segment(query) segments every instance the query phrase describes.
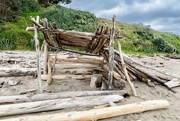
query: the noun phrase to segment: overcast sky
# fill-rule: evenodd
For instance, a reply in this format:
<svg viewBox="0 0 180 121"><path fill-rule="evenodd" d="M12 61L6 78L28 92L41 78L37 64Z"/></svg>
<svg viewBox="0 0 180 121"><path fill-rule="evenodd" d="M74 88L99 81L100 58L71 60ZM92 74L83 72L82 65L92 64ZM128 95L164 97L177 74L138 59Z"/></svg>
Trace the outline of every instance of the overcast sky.
<svg viewBox="0 0 180 121"><path fill-rule="evenodd" d="M151 25L152 28L163 32L172 32L176 34L180 35L180 0L72 0L72 3L68 5L64 5L67 7L73 8L75 9L88 11L95 14L98 17L106 18L111 19L113 15L116 15L117 20L120 21L128 23L137 23L141 22L145 24L146 25Z"/></svg>

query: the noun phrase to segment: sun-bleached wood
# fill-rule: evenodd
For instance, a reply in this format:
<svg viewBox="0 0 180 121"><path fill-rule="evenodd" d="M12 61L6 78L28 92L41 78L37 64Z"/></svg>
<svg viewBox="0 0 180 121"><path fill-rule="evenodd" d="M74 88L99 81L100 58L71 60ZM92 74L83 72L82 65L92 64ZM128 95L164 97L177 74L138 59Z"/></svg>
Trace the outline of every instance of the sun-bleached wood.
<svg viewBox="0 0 180 121"><path fill-rule="evenodd" d="M128 83L132 91L133 95L133 96L137 96L137 93L135 88L132 82L131 81L129 76L128 73L125 63L123 57L121 49L121 46L119 42L118 41L118 46L120 58L121 59L122 67L126 77Z"/></svg>
<svg viewBox="0 0 180 121"><path fill-rule="evenodd" d="M34 76L37 70L36 68L18 68L12 67L14 68L1 67L0 70L0 77L10 77L17 76L15 77L22 76Z"/></svg>
<svg viewBox="0 0 180 121"><path fill-rule="evenodd" d="M112 90L110 91L71 91L56 93L46 93L42 94L28 95L22 95L6 96L0 96L0 104L13 103L29 102L38 101L48 100L59 99L68 98L77 97L94 96L111 95L119 95L123 96L126 92L125 90Z"/></svg>
<svg viewBox="0 0 180 121"><path fill-rule="evenodd" d="M80 80L85 79L90 79L92 75L52 75L51 78L53 80L57 80L70 79L76 79ZM43 80L47 80L48 76L49 75L41 75L41 79Z"/></svg>
<svg viewBox="0 0 180 121"><path fill-rule="evenodd" d="M38 89L41 94L42 91L41 76L41 71L40 56L40 47L38 37L37 27L35 23L34 25L34 37L36 50L36 54L37 66L38 82ZM39 16L36 17L36 22L39 23Z"/></svg>
<svg viewBox="0 0 180 121"><path fill-rule="evenodd" d="M86 111L80 111L64 113L50 114L38 115L22 116L15 118L5 119L2 121L18 121L22 120L29 121L45 121L43 120L50 121L90 121L95 120L108 118L118 116L135 113L141 113L147 111L163 109L169 108L169 102L165 100L151 100L147 101L138 103L129 104L117 106L104 108L98 109L94 109Z"/></svg>
<svg viewBox="0 0 180 121"><path fill-rule="evenodd" d="M29 113L37 112L48 111L64 109L69 108L78 107L82 107L93 106L105 104L109 102L109 101L114 102L116 102L122 99L123 99L123 97L118 95L107 95L105 96L94 96L82 97L78 97L62 99L51 100L43 101L30 102L24 103L14 104L0 105L0 116L4 116L13 115Z"/></svg>

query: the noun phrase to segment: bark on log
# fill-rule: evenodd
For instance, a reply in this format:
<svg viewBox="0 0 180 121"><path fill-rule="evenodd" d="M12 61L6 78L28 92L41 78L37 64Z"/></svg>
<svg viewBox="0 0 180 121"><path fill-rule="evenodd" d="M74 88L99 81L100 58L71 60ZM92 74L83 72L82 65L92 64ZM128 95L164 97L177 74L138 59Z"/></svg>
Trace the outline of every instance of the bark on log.
<svg viewBox="0 0 180 121"><path fill-rule="evenodd" d="M0 70L0 77L10 77L17 76L15 77L20 76L34 76L37 70L36 68L11 68L1 67Z"/></svg>
<svg viewBox="0 0 180 121"><path fill-rule="evenodd" d="M69 92L53 93L40 94L32 95L23 95L7 96L0 96L0 104L12 103L29 102L39 101L48 100L59 99L68 98L77 97L94 96L111 95L119 95L123 96L126 92L125 90L113 90L111 91L77 91Z"/></svg>
<svg viewBox="0 0 180 121"><path fill-rule="evenodd" d="M165 109L169 107L169 102L165 100L151 100L149 101L148 101L137 103L123 105L119 106L103 108L99 109L94 109L86 111L82 111L63 113L52 114L40 115L22 116L15 118L5 119L2 121L18 121L22 120L29 121L33 120L34 121L45 121L43 120L50 121L90 121L95 120L108 118L118 116L135 113L141 113L147 111L162 109Z"/></svg>
<svg viewBox="0 0 180 121"><path fill-rule="evenodd" d="M58 110L67 108L71 108L79 106L82 107L92 106L105 104L109 102L109 101L114 102L116 102L122 99L123 99L123 97L118 95L109 95L105 96L98 96L80 97L74 98L60 99L44 101L31 102L18 104L0 105L0 116L4 116L13 115L29 113L38 112L54 110Z"/></svg>

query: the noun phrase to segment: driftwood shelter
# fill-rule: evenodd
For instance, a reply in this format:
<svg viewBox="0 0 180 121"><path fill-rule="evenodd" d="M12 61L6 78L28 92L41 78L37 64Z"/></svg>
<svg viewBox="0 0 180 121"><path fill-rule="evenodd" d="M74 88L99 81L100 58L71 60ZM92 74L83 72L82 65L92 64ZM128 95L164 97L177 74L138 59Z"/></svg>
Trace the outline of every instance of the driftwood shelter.
<svg viewBox="0 0 180 121"><path fill-rule="evenodd" d="M83 107L88 106L94 106L101 105L96 109L85 111L79 111L66 113L42 115L30 116L20 116L16 118L4 119L4 121L34 120L41 121L47 120L48 121L72 120L76 121L83 120L95 120L105 118L133 113L138 113L150 110L169 108L169 104L166 100L148 101L139 103L129 104L121 106L117 106L114 102L124 99L123 95L126 94L137 96L137 94L133 84L137 79L153 86L153 85L158 83L170 89L179 85L180 78L179 75L172 74L165 71L147 66L130 58L121 51L121 46L118 42L118 51L114 49L114 40L123 38L115 28L115 15L112 20L112 29L106 23L102 26L98 26L95 33L91 33L57 29L56 23L48 24L47 19L43 19L40 25L38 16L36 20L30 16L30 21L34 22L34 27L27 27L26 30L35 32L36 47L37 55L37 71L39 90L41 94L31 95L18 95L14 96L0 97L0 104L9 103L16 103L12 104L0 105L0 116L5 116L46 111L69 108L79 106ZM47 80L47 85L51 85L52 81L58 80L62 80L65 79L76 79L80 80L87 79L91 80L90 83L90 87L93 88L101 87L101 91L80 91L42 94L41 80ZM41 74L40 57L40 48L37 33L38 31L42 32L44 36L44 45L43 71ZM60 51L67 52L76 53L76 56L63 56L57 53ZM56 54L50 54L47 48L56 49ZM124 89L127 85L132 90L129 92ZM79 49L80 51L71 50L71 48ZM150 69L152 73L145 72ZM108 105L112 107L103 108ZM66 75L67 72L72 75Z"/></svg>
<svg viewBox="0 0 180 121"><path fill-rule="evenodd" d="M64 62L83 63L96 64L97 68L93 68L96 70L102 75L101 79L102 85L108 86L104 88L111 90L112 88L119 89L123 89L127 82L130 86L132 90L133 95L137 95L135 90L131 81L134 81L138 79L146 83L151 82L155 82L160 84L169 88L176 86L178 86L177 82L178 83L180 76L169 73L165 71L156 69L145 65L135 60L133 60L122 52L120 43L118 42L119 51L114 50L114 40L123 38L119 31L115 31L115 15L112 20L112 29L105 23L104 26L98 26L96 32L92 33L73 31L58 29L55 22L49 25L48 26L48 22L46 18L42 20L42 26L38 21L31 17L30 16L30 20L34 23L35 27L27 27L27 31L40 31L43 33L45 41L44 46L44 63L42 79L46 79L49 85L53 79L61 79L66 77L59 75L54 75L53 73L56 67L55 66L57 60ZM76 53L80 55L78 58L74 59L62 58L57 56L57 54L53 55L48 55L47 48L52 48L58 51L66 51ZM83 51L75 51L66 48L73 48L80 49ZM151 69L153 73L148 73L144 70ZM174 79L178 80L175 85L175 82L170 84L170 83ZM73 78L78 78L82 76L78 76ZM83 55L87 55L83 59ZM57 65L57 67L62 65ZM88 65L93 67L93 65Z"/></svg>

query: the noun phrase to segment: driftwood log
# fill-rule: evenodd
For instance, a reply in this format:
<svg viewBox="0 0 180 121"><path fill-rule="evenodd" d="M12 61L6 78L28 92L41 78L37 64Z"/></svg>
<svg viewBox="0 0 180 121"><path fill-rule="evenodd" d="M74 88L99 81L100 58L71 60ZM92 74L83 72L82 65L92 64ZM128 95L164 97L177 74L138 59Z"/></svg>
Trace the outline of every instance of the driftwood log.
<svg viewBox="0 0 180 121"><path fill-rule="evenodd" d="M80 107L87 107L92 106L105 104L110 102L116 102L122 99L123 99L123 97L118 95L108 95L104 96L94 96L82 97L78 97L62 99L51 100L43 101L31 102L15 104L0 105L0 116L4 116L13 115L29 113L38 112L46 111L57 110L68 108L71 108L79 106Z"/></svg>
<svg viewBox="0 0 180 121"><path fill-rule="evenodd" d="M111 91L78 91L68 92L52 93L43 94L29 95L22 95L6 96L0 96L0 104L14 103L31 102L37 101L50 100L56 99L71 98L79 97L94 96L112 95L119 95L123 96L126 92L125 90L119 90L113 91L113 90Z"/></svg>
<svg viewBox="0 0 180 121"><path fill-rule="evenodd" d="M73 54L71 58L71 56L67 54L68 55L57 55L57 56L56 60L60 62L67 62L80 63L85 64L83 63L91 64L95 64L99 65L103 63L103 58L102 57L94 56L89 56L81 55L73 56ZM55 59L55 55L49 55L50 58L54 60Z"/></svg>
<svg viewBox="0 0 180 121"><path fill-rule="evenodd" d="M108 89L111 90L112 88L113 80L113 76L114 62L114 45L115 31L115 21L116 17L114 16L112 19L113 26L111 30L110 36L109 49L109 65L108 80Z"/></svg>
<svg viewBox="0 0 180 121"><path fill-rule="evenodd" d="M119 106L103 108L99 109L95 109L86 111L82 111L63 113L39 115L21 116L20 116L16 118L5 119L2 121L18 121L22 120L29 121L45 121L43 120L50 121L90 121L95 120L108 118L118 116L135 113L141 113L147 111L162 109L165 109L169 107L169 105L168 101L164 100L152 100L148 101L137 103L123 105Z"/></svg>
<svg viewBox="0 0 180 121"><path fill-rule="evenodd" d="M34 23L34 37L36 49L36 55L37 65L37 69L38 83L38 91L42 93L42 89L41 76L41 71L40 56L40 47L38 38L38 34L37 27ZM38 24L39 22L39 16L37 16L36 21Z"/></svg>
<svg viewBox="0 0 180 121"><path fill-rule="evenodd" d="M0 70L0 77L10 77L25 76L34 76L36 73L37 69L35 68L11 68L1 67Z"/></svg>

